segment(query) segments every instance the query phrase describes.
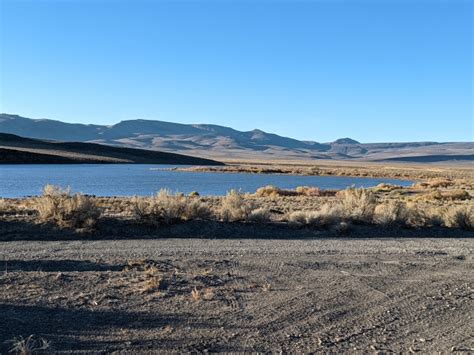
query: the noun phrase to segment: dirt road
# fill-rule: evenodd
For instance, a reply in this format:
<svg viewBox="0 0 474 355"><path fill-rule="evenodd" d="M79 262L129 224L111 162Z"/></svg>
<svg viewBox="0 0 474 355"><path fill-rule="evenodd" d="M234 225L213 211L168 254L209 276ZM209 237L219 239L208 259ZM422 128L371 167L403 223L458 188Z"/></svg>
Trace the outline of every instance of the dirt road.
<svg viewBox="0 0 474 355"><path fill-rule="evenodd" d="M473 261L474 239L275 240L224 240L167 239L151 240L28 242L0 242L0 353L6 353L13 344L4 342L16 337L34 334L49 341L51 349L58 351L165 351L310 351L323 352L365 350L416 352L449 351L473 351L474 343L474 274Z"/></svg>

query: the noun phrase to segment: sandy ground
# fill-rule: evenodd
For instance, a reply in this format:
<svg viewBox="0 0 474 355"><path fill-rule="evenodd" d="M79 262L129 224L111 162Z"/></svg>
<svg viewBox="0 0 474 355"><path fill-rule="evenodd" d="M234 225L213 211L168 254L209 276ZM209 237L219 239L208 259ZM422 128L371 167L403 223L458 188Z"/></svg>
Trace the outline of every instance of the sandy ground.
<svg viewBox="0 0 474 355"><path fill-rule="evenodd" d="M11 345L3 342L15 337L33 334L47 339L55 351L109 352L188 351L283 351L287 352L394 351L399 352L474 351L473 302L473 259L474 239L420 239L220 240L185 239L80 241L16 241L0 243L0 353L6 353Z"/></svg>

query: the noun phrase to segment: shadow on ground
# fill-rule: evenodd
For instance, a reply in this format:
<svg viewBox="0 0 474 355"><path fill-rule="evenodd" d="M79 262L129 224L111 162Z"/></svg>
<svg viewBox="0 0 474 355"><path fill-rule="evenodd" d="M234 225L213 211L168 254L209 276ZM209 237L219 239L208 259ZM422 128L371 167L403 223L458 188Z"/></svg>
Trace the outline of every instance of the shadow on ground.
<svg viewBox="0 0 474 355"><path fill-rule="evenodd" d="M1 267L8 272L17 272L22 271L29 272L33 271L54 272L73 272L77 271L79 272L122 271L125 265L109 264L96 262L85 260L50 260L44 259L42 260L6 260L2 262Z"/></svg>
<svg viewBox="0 0 474 355"><path fill-rule="evenodd" d="M50 224L37 224L29 217L22 218L6 218L0 219L0 241L31 240L95 240L180 238L217 239L299 239L322 238L395 238L405 237L410 238L474 238L474 231L438 227L417 229L413 228L392 227L388 228L370 225L353 225L347 230L342 231L334 228L300 227L286 223L279 222L267 223L254 223L236 222L230 223L198 220L179 223L171 225L152 226L131 221L112 218L102 218L94 232L80 232L70 229L62 229Z"/></svg>
<svg viewBox="0 0 474 355"><path fill-rule="evenodd" d="M57 351L79 350L86 351L100 350L108 352L121 349L126 350L127 346L136 348L138 339L125 335L119 336L120 329L137 330L151 333L150 340L141 339L138 346L143 349L156 349L160 342L160 334L166 326L175 327L185 324L194 328L200 328L212 329L212 325L200 323L190 315L180 318L175 315L115 310L111 311L102 310L53 308L44 306L0 304L0 353L7 353L11 347L10 340L21 336L25 338L32 334L51 342L52 350ZM180 344L166 344L171 346Z"/></svg>

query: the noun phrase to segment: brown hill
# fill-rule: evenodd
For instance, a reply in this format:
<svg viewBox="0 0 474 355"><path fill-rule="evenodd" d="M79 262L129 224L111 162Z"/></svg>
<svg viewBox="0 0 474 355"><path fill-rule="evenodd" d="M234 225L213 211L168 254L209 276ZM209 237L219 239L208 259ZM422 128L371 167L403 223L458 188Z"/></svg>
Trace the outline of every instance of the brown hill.
<svg viewBox="0 0 474 355"><path fill-rule="evenodd" d="M21 137L13 134L0 133L0 163L6 164L49 163L53 164L74 163L131 163L154 164L199 165L223 165L222 163L212 160L178 154L147 150L109 146L91 143L47 141Z"/></svg>

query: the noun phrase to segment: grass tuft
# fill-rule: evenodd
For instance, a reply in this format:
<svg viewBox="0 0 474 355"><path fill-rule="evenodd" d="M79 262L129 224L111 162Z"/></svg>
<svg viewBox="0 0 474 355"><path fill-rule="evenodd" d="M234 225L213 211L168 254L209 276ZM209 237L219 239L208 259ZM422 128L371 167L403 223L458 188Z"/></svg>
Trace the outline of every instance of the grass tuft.
<svg viewBox="0 0 474 355"><path fill-rule="evenodd" d="M339 192L335 196L339 197L342 209L342 216L354 222L363 223L372 223L375 209L377 202L375 193L367 189L359 188L350 188Z"/></svg>
<svg viewBox="0 0 474 355"><path fill-rule="evenodd" d="M134 197L132 202L133 206L133 214L137 220L155 225L165 224L166 225L188 220L205 219L210 216L210 209L208 205L195 197L186 197L181 193L173 194L167 189L161 189L157 194L151 197Z"/></svg>
<svg viewBox="0 0 474 355"><path fill-rule="evenodd" d="M45 339L41 337L36 337L35 335L31 335L25 338L21 336L13 339L8 342L12 344L11 350L10 348L9 353L14 353L22 355L28 355L33 354L38 352L42 352L50 348L50 343Z"/></svg>
<svg viewBox="0 0 474 355"><path fill-rule="evenodd" d="M230 190L225 197L221 200L220 213L221 219L226 222L248 221L251 214L259 208L255 202L251 201L245 199L243 195L236 190Z"/></svg>
<svg viewBox="0 0 474 355"><path fill-rule="evenodd" d="M473 206L455 206L457 207L448 208L443 216L445 226L452 228L460 228L466 230L474 230L474 210Z"/></svg>
<svg viewBox="0 0 474 355"><path fill-rule="evenodd" d="M61 227L89 230L94 228L101 214L101 212L95 201L89 197L78 193L71 196L70 188L64 189L58 186L46 185L43 190L43 195L34 199L33 206L37 211L40 220L44 222L51 222Z"/></svg>

